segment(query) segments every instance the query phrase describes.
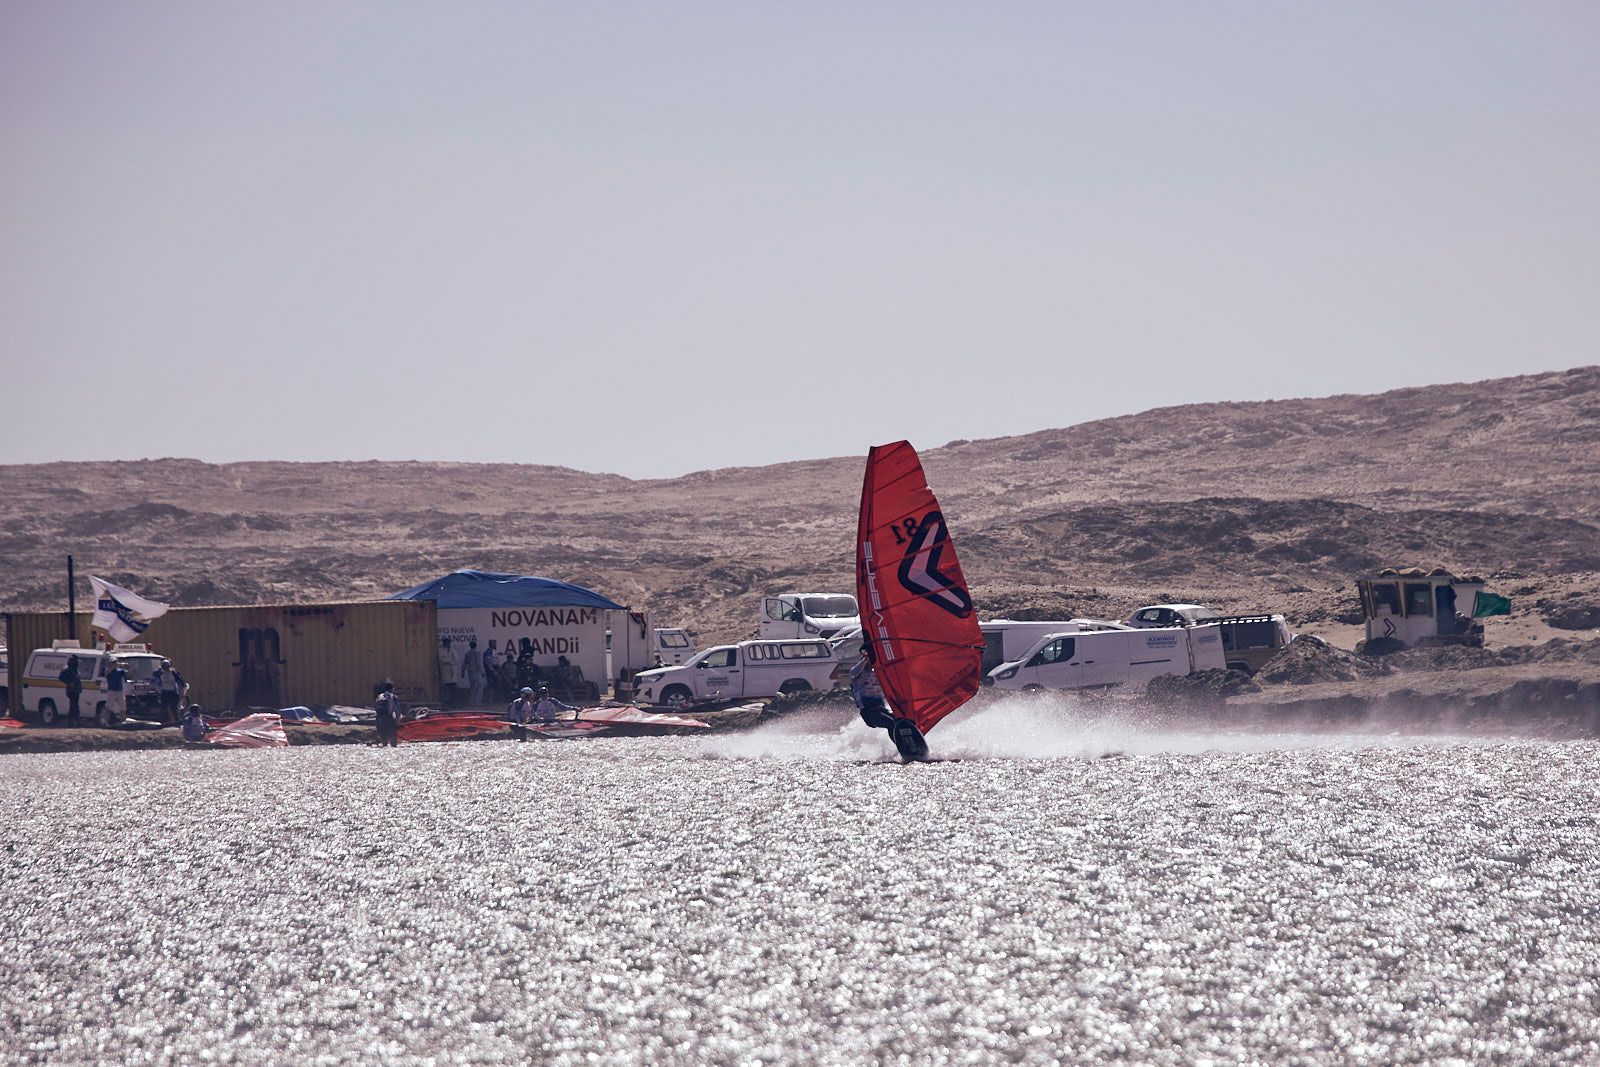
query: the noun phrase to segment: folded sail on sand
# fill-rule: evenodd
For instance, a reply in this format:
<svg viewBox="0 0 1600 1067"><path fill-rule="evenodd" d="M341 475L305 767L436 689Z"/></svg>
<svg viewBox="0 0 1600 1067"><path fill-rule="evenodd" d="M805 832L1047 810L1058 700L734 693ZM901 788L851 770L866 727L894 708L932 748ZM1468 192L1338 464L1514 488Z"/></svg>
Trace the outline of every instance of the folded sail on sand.
<svg viewBox="0 0 1600 1067"><path fill-rule="evenodd" d="M976 694L980 685L983 642L968 588L938 502L928 485L916 451L906 441L871 448L865 471L858 530L857 587L864 636L874 651L878 680L894 714L911 719L923 733Z"/></svg>

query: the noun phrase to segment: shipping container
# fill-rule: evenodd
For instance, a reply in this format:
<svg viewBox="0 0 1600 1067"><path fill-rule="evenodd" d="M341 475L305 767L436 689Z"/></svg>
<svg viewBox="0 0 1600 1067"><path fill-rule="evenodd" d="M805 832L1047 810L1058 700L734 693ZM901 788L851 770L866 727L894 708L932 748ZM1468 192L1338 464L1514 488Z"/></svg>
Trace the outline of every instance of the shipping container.
<svg viewBox="0 0 1600 1067"><path fill-rule="evenodd" d="M151 623L140 641L170 659L191 687L191 699L213 709L342 704L370 706L376 685L386 678L395 681L397 693L408 703L435 703L438 697L436 604L430 601L385 601L363 603L177 608ZM31 649L50 647L51 640L67 637L67 613L11 613L8 628L16 643L11 645L11 675L17 676ZM89 629L89 614L79 614L79 636L86 647L106 637ZM12 684L13 709L21 688Z"/></svg>

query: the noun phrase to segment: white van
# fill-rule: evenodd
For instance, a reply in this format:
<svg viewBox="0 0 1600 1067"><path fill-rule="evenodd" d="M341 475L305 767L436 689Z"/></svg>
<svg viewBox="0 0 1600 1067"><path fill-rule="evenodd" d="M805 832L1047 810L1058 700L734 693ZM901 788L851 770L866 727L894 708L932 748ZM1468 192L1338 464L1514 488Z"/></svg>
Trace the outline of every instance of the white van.
<svg viewBox="0 0 1600 1067"><path fill-rule="evenodd" d="M860 627L859 610L855 596L841 593L787 593L764 597L758 635L766 640L813 637L830 638L851 627Z"/></svg>
<svg viewBox="0 0 1600 1067"><path fill-rule="evenodd" d="M1106 630L1126 630L1130 628L1122 624L1082 618L1062 621L1045 621L998 619L979 623L985 646L982 659L982 670L986 674L1001 664L1019 659L1045 635Z"/></svg>
<svg viewBox="0 0 1600 1067"><path fill-rule="evenodd" d="M700 701L774 696L813 689L831 689L840 662L826 639L803 640L750 641L710 648L696 655L685 664L642 672L635 678L639 702L680 707Z"/></svg>
<svg viewBox="0 0 1600 1067"><path fill-rule="evenodd" d="M108 669L108 661L113 655L129 674L125 688L127 712L131 713L159 705L159 696L147 682L160 664L163 657L145 651L89 649L73 647L65 642L57 642L57 647L32 651L26 664L21 682L21 707L23 714L34 716L46 726L65 720L69 707L64 684L58 679L69 658L76 655L83 688L79 703L81 719L103 727L111 726L120 718L109 710L106 700L104 676Z"/></svg>
<svg viewBox="0 0 1600 1067"><path fill-rule="evenodd" d="M658 655L665 666L684 664L695 655L694 642L686 630L679 628L658 628L654 630L655 646L654 655Z"/></svg>
<svg viewBox="0 0 1600 1067"><path fill-rule="evenodd" d="M1116 685L1141 686L1156 677L1169 674L1184 675L1201 670L1226 668L1221 637L1216 625L1184 628L1115 630L1046 635L1016 660L1001 664L987 675L985 682L1001 689L1026 690L1104 687Z"/></svg>

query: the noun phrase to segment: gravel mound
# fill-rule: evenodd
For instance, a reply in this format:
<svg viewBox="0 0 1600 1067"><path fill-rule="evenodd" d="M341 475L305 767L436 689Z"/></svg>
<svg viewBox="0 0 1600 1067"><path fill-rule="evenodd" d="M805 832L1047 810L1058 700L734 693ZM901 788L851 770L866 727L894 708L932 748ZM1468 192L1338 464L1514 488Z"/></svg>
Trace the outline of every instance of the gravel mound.
<svg viewBox="0 0 1600 1067"><path fill-rule="evenodd" d="M1320 638L1310 635L1300 635L1258 671L1252 680L1261 685L1299 685L1349 681L1386 674L1390 669L1383 661L1359 656L1332 646Z"/></svg>
<svg viewBox="0 0 1600 1067"><path fill-rule="evenodd" d="M1452 646L1412 649L1391 654L1385 659L1396 670L1408 672L1482 669L1533 664L1564 664L1581 663L1600 664L1600 641L1572 640L1557 638L1542 644L1510 646L1495 648Z"/></svg>
<svg viewBox="0 0 1600 1067"><path fill-rule="evenodd" d="M1154 706L1167 707L1184 705L1201 706L1221 706L1230 696L1260 691L1260 686L1254 683L1247 673L1229 669L1209 669L1184 676L1168 675L1157 677L1148 683L1145 690L1145 700Z"/></svg>

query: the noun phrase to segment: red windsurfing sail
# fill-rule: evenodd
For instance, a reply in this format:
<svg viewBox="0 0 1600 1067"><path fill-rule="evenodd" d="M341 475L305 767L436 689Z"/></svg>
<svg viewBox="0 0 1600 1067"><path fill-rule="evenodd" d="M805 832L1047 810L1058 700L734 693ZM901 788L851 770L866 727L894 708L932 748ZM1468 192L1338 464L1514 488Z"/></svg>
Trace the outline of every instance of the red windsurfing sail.
<svg viewBox="0 0 1600 1067"><path fill-rule="evenodd" d="M507 732L508 724L504 719L485 713L447 713L429 715L398 724L397 733L399 739L409 742L465 740L490 734L501 734Z"/></svg>
<svg viewBox="0 0 1600 1067"><path fill-rule="evenodd" d="M857 588L864 638L871 642L879 681L893 713L911 719L923 733L976 694L980 684L983 643L972 601L940 508L927 482L917 454L907 441L871 448L864 477L858 533Z"/></svg>
<svg viewBox="0 0 1600 1067"><path fill-rule="evenodd" d="M211 730L205 735L204 740L216 746L234 748L288 747L290 743L279 714L258 713L245 716L228 725Z"/></svg>

